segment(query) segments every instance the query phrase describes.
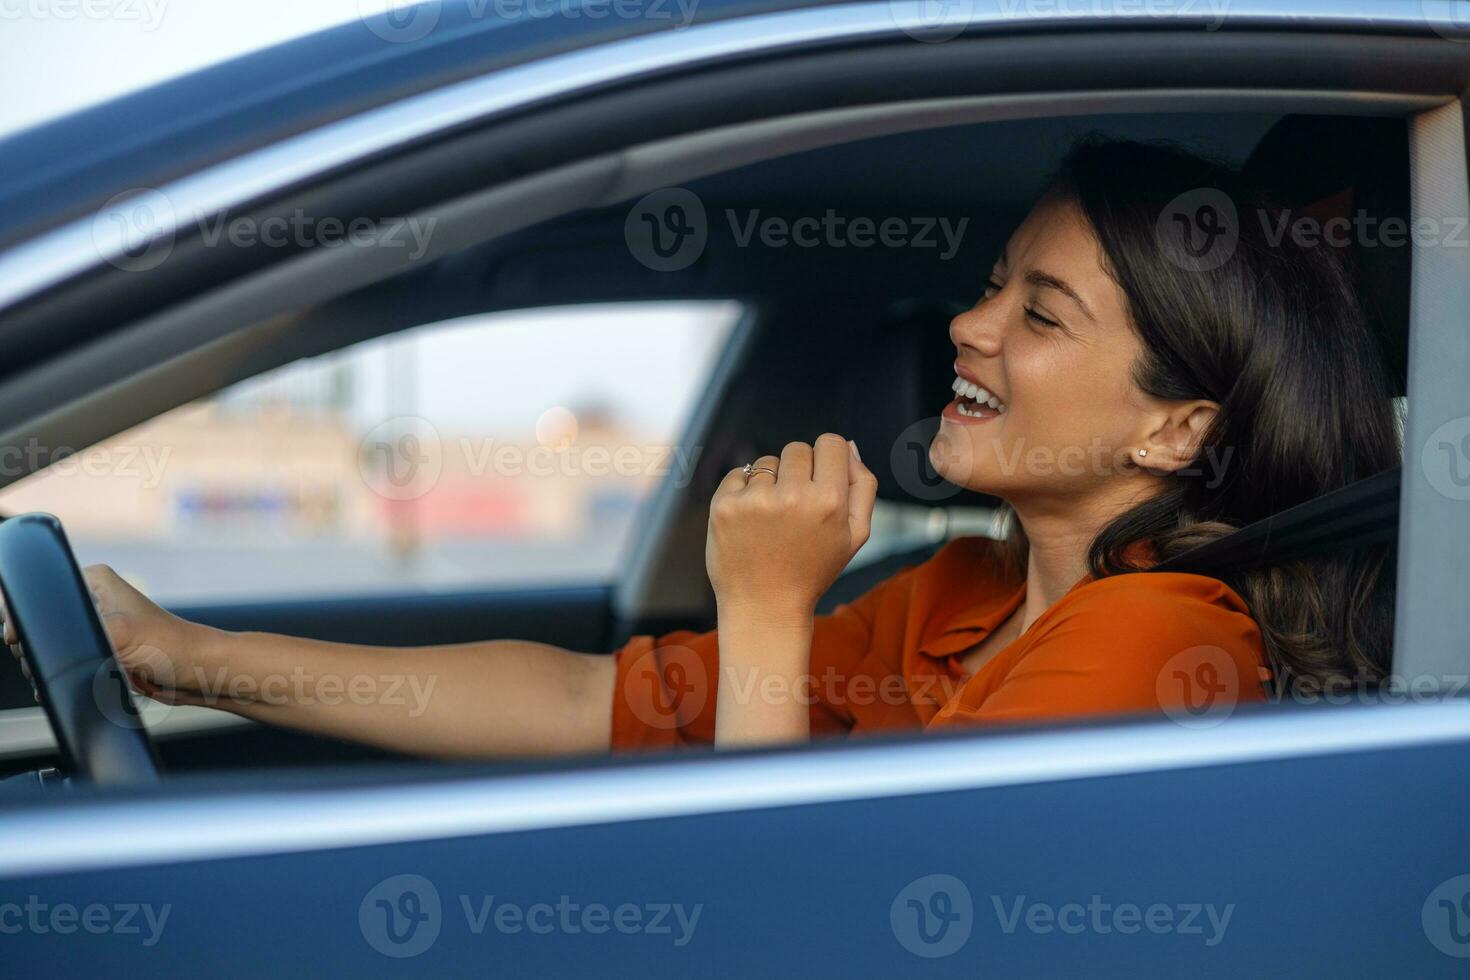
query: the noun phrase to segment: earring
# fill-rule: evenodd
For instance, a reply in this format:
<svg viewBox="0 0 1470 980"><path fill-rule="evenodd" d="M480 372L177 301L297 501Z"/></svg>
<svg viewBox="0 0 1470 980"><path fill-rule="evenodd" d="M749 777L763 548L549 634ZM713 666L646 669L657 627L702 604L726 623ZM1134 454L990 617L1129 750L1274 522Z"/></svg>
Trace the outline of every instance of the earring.
<svg viewBox="0 0 1470 980"><path fill-rule="evenodd" d="M1141 457L1147 457L1147 450L1145 449L1138 450L1138 455Z"/></svg>

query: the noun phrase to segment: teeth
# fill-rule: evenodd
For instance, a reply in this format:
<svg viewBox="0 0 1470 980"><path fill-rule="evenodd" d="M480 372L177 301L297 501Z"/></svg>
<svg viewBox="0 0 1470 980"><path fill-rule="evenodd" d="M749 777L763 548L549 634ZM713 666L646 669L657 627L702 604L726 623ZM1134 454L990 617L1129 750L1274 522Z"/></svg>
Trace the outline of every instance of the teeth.
<svg viewBox="0 0 1470 980"><path fill-rule="evenodd" d="M1005 405L995 395L979 385L957 376L952 384L952 391L964 398L972 399L977 402L988 405L992 409L1002 414L1005 410ZM961 406L961 414L974 415L979 413L965 411Z"/></svg>

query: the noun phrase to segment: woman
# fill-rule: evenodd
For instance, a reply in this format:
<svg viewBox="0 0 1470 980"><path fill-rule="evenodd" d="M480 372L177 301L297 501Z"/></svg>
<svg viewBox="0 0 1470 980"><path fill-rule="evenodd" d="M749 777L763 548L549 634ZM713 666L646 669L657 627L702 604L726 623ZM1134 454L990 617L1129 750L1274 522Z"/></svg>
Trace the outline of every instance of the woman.
<svg viewBox="0 0 1470 980"><path fill-rule="evenodd" d="M1093 139L1080 142L997 260L978 302L950 323L957 379L929 456L951 483L1003 497L1012 514L1010 540L959 539L830 615L813 616L815 605L867 537L877 483L852 444L831 433L727 473L712 500L705 561L718 603L718 631L635 638L610 658L514 640L413 649L364 647L206 628L166 614L101 565L86 570L121 661L147 693L173 703L209 703L253 718L418 753L450 757L591 752L620 748L799 741L817 735L1179 709L1196 713L1224 700L1264 700L1266 686L1379 676L1386 662L1389 630L1384 552L1359 550L1220 579L1141 569L1235 528L1396 464L1396 429L1373 343L1343 267L1332 253L1269 234L1272 213L1230 171L1169 147ZM1239 217L1223 240L1217 211L1194 229L1169 208L1197 192L1228 198ZM406 678L425 699L350 697L354 678ZM1230 253L1201 256L1199 232Z"/></svg>

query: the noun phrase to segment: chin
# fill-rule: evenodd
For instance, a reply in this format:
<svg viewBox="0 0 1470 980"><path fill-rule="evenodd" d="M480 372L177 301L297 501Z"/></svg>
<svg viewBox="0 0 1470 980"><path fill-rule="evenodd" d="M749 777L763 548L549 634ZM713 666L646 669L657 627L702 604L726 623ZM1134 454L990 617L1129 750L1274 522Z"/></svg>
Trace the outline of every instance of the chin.
<svg viewBox="0 0 1470 980"><path fill-rule="evenodd" d="M929 447L928 458L935 471L948 482L965 489L988 493L993 491L983 484L989 483L977 471L975 454L967 439L949 434L942 426Z"/></svg>
<svg viewBox="0 0 1470 980"><path fill-rule="evenodd" d="M987 451L979 451L964 428L941 426L930 445L928 454L929 462L939 476L949 483L969 491L1007 499L1009 494L1020 489L1016 484L1016 477L1022 475L1010 472L999 448L992 445L985 446Z"/></svg>

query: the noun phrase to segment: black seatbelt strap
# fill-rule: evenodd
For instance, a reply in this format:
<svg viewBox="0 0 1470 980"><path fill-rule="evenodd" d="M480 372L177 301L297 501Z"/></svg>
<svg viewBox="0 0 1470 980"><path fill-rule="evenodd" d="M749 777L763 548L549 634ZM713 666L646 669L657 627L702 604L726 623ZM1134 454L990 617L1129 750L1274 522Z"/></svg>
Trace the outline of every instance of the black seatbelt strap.
<svg viewBox="0 0 1470 980"><path fill-rule="evenodd" d="M1396 466L1261 520L1154 566L1149 571L1180 572L1219 575L1290 561L1325 552L1392 541L1397 532L1401 468Z"/></svg>

